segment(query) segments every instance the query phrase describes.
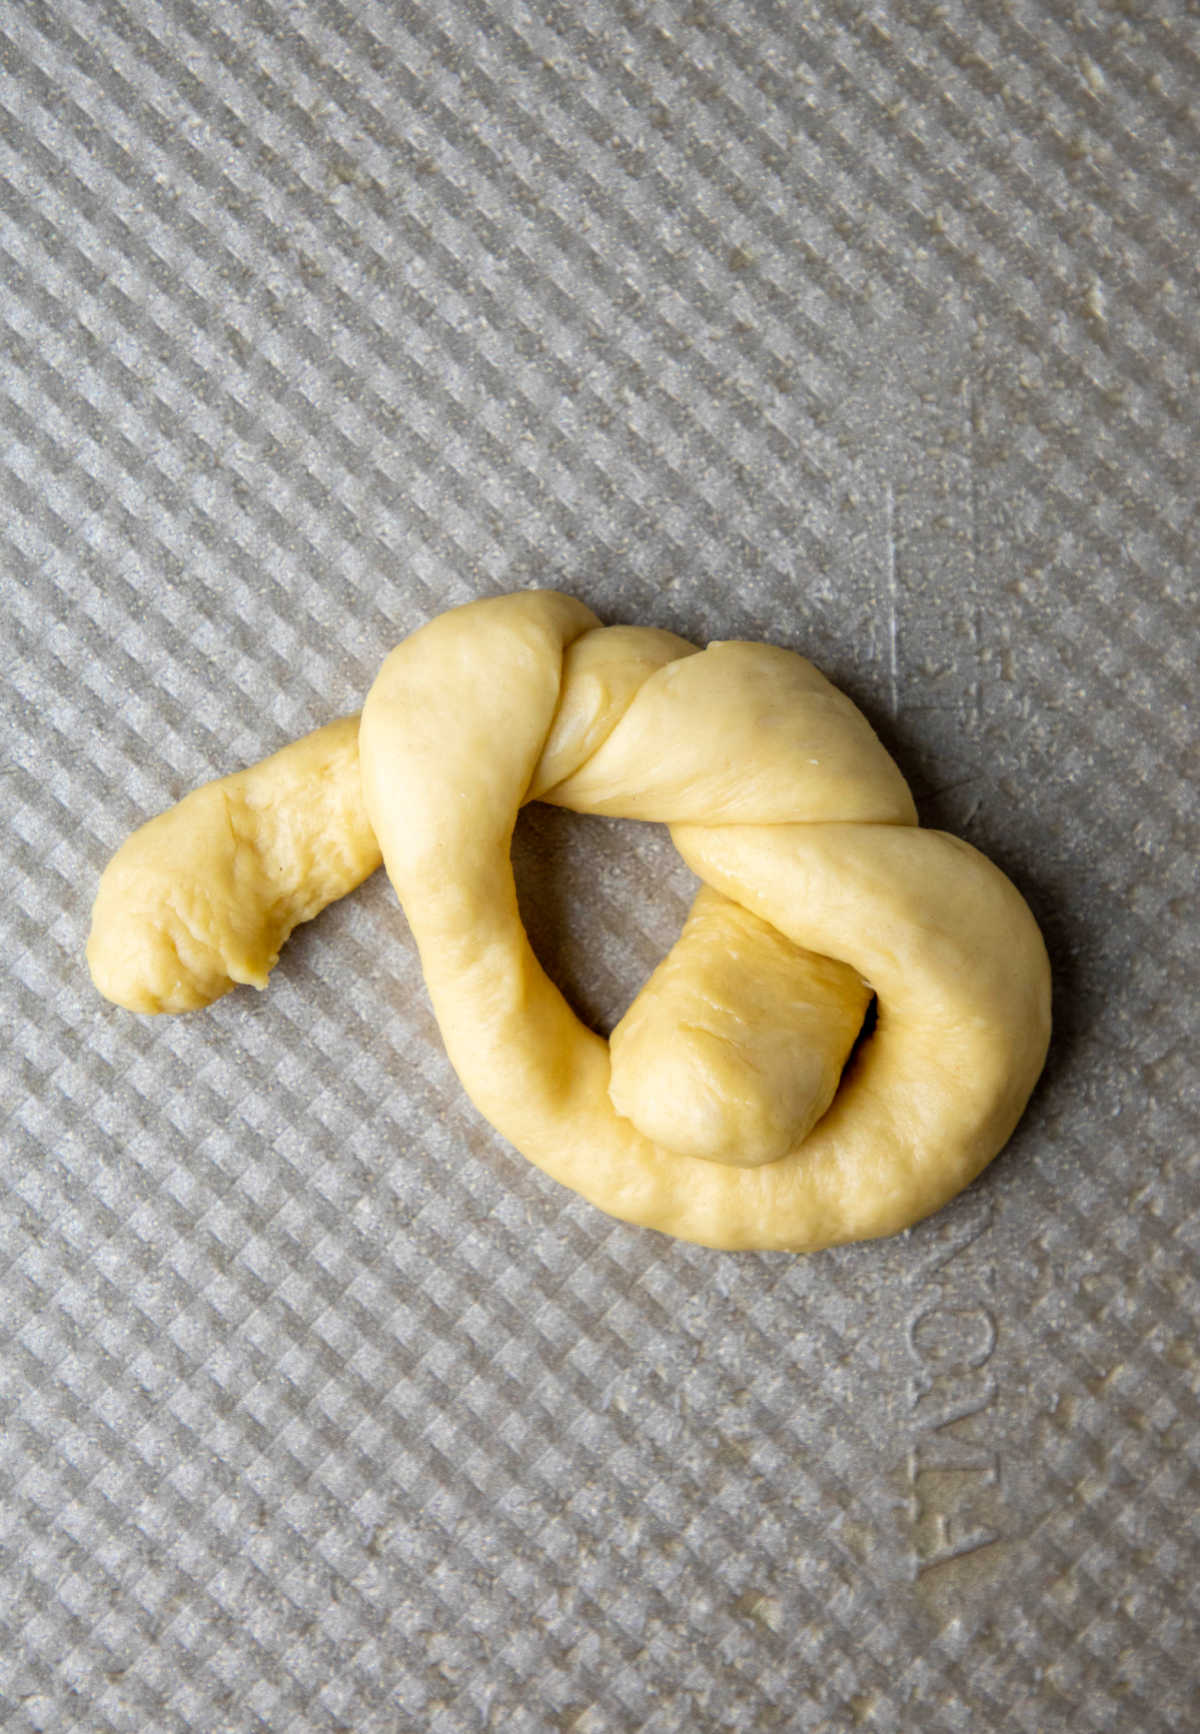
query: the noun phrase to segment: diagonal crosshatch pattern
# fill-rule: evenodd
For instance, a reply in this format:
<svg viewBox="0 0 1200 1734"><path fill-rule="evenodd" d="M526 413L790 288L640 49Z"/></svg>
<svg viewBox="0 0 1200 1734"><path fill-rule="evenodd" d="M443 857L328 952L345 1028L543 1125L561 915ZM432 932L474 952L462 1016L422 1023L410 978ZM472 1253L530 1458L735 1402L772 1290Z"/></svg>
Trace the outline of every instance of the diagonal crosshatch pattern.
<svg viewBox="0 0 1200 1734"><path fill-rule="evenodd" d="M1038 0L802 5L624 0L517 6L486 0L0 0L0 602L5 793L0 1174L0 1715L5 1730L575 1730L1186 1730L1194 1720L1198 1614L1197 1097L1187 997L1196 966L1193 876L1200 23L1183 1L1067 9ZM1025 889L1052 946L1058 1035L1045 1079L1008 1154L944 1217L897 1241L812 1258L713 1255L611 1224L525 1166L474 1116L443 1057L404 922L380 882L298 935L269 990L166 1024L100 1005L81 966L95 876L127 829L192 787L357 704L390 643L444 606L534 582L574 588L602 613L705 637L768 637L804 650L863 705L911 777L923 817L979 842ZM680 925L691 882L660 832L531 811L516 837L519 884L542 956L591 1019L609 1027Z"/></svg>

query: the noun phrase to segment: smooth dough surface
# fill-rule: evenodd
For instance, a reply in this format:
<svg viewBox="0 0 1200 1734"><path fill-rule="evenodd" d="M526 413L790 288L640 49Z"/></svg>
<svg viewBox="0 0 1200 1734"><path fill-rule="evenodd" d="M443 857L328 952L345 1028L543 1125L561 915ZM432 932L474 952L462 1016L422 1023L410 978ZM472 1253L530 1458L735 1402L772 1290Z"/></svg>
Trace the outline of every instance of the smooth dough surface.
<svg viewBox="0 0 1200 1734"><path fill-rule="evenodd" d="M358 718L331 725L238 776L207 786L134 835L109 865L98 894L88 958L101 991L136 1010L187 1010L246 980L261 985L288 932L383 861L408 916L448 1053L473 1101L500 1132L545 1171L615 1216L713 1247L807 1249L897 1231L939 1207L972 1179L1007 1140L1038 1076L1049 1036L1049 971L1040 934L1023 900L1003 874L962 841L920 829L904 780L859 711L801 657L768 645L718 644L703 650L651 628L602 627L581 603L557 593L532 591L471 604L438 617L390 653ZM704 887L682 936L607 1043L584 1027L537 963L520 921L509 853L517 810L531 797L586 811L665 822ZM877 1024L842 1071L873 993Z"/></svg>
<svg viewBox="0 0 1200 1734"><path fill-rule="evenodd" d="M613 1106L651 1140L684 1155L749 1167L774 1161L801 1142L829 1107L872 998L869 988L849 966L794 945L779 929L707 887L701 889L677 942L646 983L609 1037L612 1070L609 1093Z"/></svg>

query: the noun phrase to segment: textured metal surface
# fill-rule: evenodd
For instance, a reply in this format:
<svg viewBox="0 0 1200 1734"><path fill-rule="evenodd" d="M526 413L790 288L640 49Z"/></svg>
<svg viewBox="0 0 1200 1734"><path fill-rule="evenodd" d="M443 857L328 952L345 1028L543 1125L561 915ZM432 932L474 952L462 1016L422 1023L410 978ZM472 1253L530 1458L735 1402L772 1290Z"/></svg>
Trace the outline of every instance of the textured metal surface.
<svg viewBox="0 0 1200 1734"><path fill-rule="evenodd" d="M283 1730L1181 1730L1196 1726L1200 1473L1194 973L1194 748L1200 24L1185 2L776 5L452 0L6 0L0 7L0 374L4 703L0 1234L0 1721L6 1730ZM441 1052L402 920L379 882L299 936L271 988L179 1022L140 1021L98 1003L81 962L97 871L127 829L189 788L356 704L390 643L447 604L532 582L574 588L607 617L802 647L869 710L937 822L979 842L1027 891L1053 948L1058 1036L1046 1078L1010 1150L965 1200L906 1239L807 1259L712 1255L612 1224L526 1167L465 1106ZM522 822L517 861L537 943L589 1016L610 1023L676 929L690 884L659 832L535 811Z"/></svg>

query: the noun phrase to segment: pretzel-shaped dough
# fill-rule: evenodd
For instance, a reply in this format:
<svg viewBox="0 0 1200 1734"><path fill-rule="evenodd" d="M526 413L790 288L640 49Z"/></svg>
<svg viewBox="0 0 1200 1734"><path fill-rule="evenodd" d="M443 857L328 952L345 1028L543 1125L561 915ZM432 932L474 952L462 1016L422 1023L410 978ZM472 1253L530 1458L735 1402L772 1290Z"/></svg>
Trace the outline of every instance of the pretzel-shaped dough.
<svg viewBox="0 0 1200 1734"><path fill-rule="evenodd" d="M447 1052L470 1096L492 1124L545 1171L614 1216L713 1247L807 1250L898 1231L940 1207L973 1179L1009 1138L1042 1067L1049 1037L1049 966L1029 908L1001 872L961 840L920 828L905 781L859 711L800 656L765 644L715 643L703 651L665 631L601 625L583 604L558 592L530 591L470 604L437 617L390 653L360 716L329 725L249 769L203 787L132 835L109 863L96 898L87 958L100 991L135 1011L180 1011L208 1003L239 981L262 987L290 930L384 863L410 922ZM585 1028L535 960L520 919L509 853L517 810L533 798L579 811L664 822L703 886L682 935L607 1042ZM873 991L877 1024L846 1066Z"/></svg>

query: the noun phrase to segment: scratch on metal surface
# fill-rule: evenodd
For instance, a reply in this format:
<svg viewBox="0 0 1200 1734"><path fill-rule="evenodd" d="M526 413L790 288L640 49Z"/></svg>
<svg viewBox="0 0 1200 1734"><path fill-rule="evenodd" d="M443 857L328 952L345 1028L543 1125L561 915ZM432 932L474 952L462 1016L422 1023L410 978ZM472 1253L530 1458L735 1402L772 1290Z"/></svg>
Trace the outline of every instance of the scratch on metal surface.
<svg viewBox="0 0 1200 1734"><path fill-rule="evenodd" d="M885 525L886 556L889 695L891 715L895 718L899 713L898 618L898 576L897 526L898 516L894 487L889 483L886 490Z"/></svg>
<svg viewBox="0 0 1200 1734"><path fill-rule="evenodd" d="M980 524L976 443L977 403L973 382L969 377L964 381L965 447L968 470L968 507L969 527L968 550L970 593L972 599L970 632L973 652L973 660L969 690L971 713L977 734L981 730L983 718L982 667L982 612L979 600L980 556Z"/></svg>

